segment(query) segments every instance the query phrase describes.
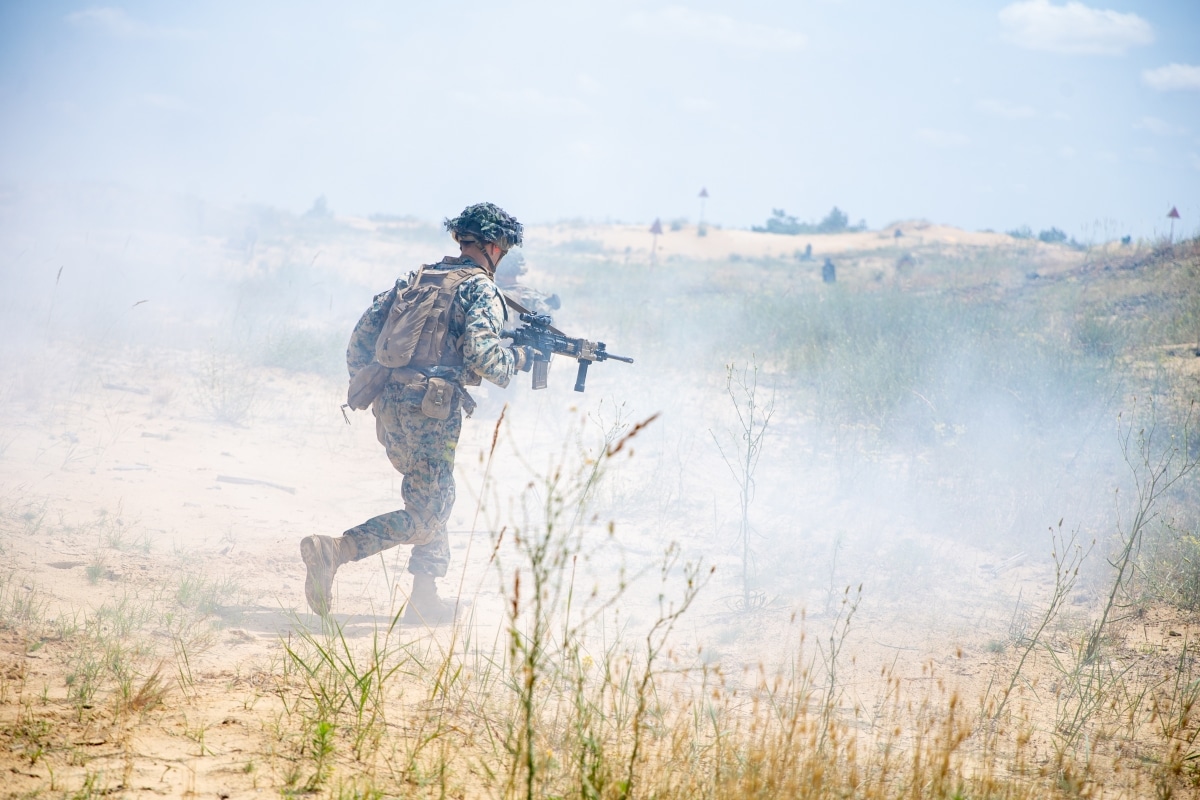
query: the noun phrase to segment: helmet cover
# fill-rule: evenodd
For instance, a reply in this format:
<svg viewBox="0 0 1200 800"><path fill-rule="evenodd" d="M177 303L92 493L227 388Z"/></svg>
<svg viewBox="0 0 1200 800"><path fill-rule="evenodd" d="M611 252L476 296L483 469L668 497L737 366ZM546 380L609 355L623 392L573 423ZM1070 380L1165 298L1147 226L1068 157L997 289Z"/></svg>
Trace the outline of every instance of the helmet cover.
<svg viewBox="0 0 1200 800"><path fill-rule="evenodd" d="M521 246L523 239L523 225L512 216L495 204L485 202L469 206L457 217L445 219L443 223L446 230L452 233L456 239L465 234L472 234L484 243L498 244L504 252L514 246Z"/></svg>

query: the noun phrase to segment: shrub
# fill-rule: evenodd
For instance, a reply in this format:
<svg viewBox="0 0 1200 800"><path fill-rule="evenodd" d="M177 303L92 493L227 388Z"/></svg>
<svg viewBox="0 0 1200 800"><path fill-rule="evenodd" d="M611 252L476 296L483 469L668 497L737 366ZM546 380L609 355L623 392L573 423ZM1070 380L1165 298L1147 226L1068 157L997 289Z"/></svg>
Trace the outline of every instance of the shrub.
<svg viewBox="0 0 1200 800"><path fill-rule="evenodd" d="M848 215L835 206L817 226L817 231L821 233L839 233L847 230L849 221Z"/></svg>
<svg viewBox="0 0 1200 800"><path fill-rule="evenodd" d="M339 329L314 329L298 327L285 327L271 332L253 355L253 360L261 366L274 367L293 372L306 372L333 377L342 375L345 362L346 333Z"/></svg>
<svg viewBox="0 0 1200 800"><path fill-rule="evenodd" d="M1147 541L1139 560L1139 577L1141 581L1141 594L1145 599L1163 601L1184 609L1194 611L1200 609L1200 531L1172 524L1164 524L1147 537Z"/></svg>
<svg viewBox="0 0 1200 800"><path fill-rule="evenodd" d="M752 231L792 235L808 232L812 232L807 230L810 226L799 222L796 217L787 215L784 209L772 209L772 215L763 226L753 226Z"/></svg>
<svg viewBox="0 0 1200 800"><path fill-rule="evenodd" d="M796 217L786 214L784 209L772 209L772 215L763 226L753 226L752 231L790 235L809 234L833 234L866 230L867 226L865 220L861 220L856 226L850 226L847 214L835 206L818 224L800 222Z"/></svg>

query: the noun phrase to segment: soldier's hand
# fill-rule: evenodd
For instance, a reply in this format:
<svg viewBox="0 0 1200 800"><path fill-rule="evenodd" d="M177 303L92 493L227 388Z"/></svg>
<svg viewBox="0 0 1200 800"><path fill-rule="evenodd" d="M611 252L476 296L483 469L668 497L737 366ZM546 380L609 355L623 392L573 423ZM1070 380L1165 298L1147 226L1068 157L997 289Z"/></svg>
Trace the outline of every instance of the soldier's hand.
<svg viewBox="0 0 1200 800"><path fill-rule="evenodd" d="M533 362L538 359L540 355L540 351L530 346L513 346L512 348L517 370L524 372L529 372L532 368Z"/></svg>

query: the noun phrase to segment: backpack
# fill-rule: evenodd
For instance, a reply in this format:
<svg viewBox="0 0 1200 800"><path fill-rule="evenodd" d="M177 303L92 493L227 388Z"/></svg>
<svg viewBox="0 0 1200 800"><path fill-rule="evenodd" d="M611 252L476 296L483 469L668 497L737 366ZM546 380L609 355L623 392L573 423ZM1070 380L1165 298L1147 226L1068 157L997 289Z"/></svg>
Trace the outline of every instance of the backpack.
<svg viewBox="0 0 1200 800"><path fill-rule="evenodd" d="M471 265L448 270L437 269L428 271L423 265L411 284L397 292L376 342L376 361L388 368L441 366L455 366L462 364L462 357L455 341L448 341L451 306L458 287L463 281L477 274L487 274L481 266Z"/></svg>

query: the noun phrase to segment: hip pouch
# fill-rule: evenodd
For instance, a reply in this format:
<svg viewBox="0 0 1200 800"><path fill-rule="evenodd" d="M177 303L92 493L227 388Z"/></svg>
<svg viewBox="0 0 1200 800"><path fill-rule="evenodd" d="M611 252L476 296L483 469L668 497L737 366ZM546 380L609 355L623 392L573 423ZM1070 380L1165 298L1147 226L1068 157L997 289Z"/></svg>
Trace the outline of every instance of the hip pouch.
<svg viewBox="0 0 1200 800"><path fill-rule="evenodd" d="M421 405L421 410L427 417L438 420L446 420L450 415L452 409L455 390L455 386L443 378L435 377L430 377L427 382L427 386Z"/></svg>
<svg viewBox="0 0 1200 800"><path fill-rule="evenodd" d="M350 382L348 392L347 403L353 410L362 410L368 408L388 382L392 370L375 361L372 362L358 371Z"/></svg>

